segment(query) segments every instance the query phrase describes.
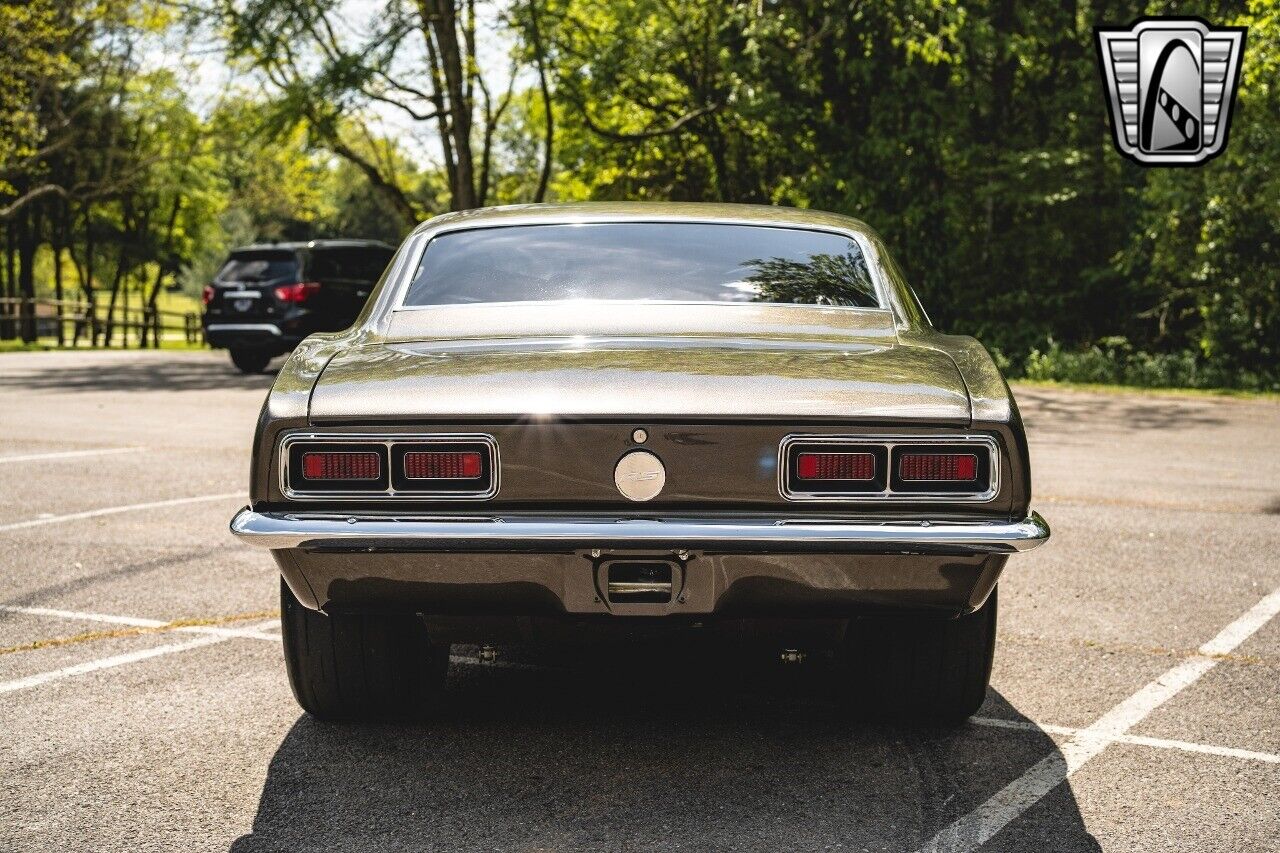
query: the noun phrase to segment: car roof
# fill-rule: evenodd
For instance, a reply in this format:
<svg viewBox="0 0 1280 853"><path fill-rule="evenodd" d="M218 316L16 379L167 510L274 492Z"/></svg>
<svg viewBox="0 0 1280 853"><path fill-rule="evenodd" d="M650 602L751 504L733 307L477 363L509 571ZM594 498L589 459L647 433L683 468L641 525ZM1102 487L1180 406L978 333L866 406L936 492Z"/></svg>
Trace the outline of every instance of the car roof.
<svg viewBox="0 0 1280 853"><path fill-rule="evenodd" d="M508 224L639 221L706 221L805 228L831 228L875 236L871 228L859 220L838 214L797 208L762 205L690 202L581 202L564 204L532 204L484 208L439 215L419 225L415 233L442 226L458 227L464 225L480 227Z"/></svg>
<svg viewBox="0 0 1280 853"><path fill-rule="evenodd" d="M394 247L377 240L353 239L319 239L308 241L290 241L250 244L233 248L231 252L265 251L276 250L295 251L303 249L354 248L379 248L394 252Z"/></svg>

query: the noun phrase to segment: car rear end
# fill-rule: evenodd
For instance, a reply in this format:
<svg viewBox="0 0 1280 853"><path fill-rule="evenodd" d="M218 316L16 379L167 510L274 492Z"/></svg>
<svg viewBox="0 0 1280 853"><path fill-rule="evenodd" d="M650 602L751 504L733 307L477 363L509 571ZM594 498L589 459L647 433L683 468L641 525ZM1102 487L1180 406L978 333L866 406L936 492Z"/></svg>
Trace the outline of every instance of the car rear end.
<svg viewBox="0 0 1280 853"><path fill-rule="evenodd" d="M974 424L962 378L946 355L886 343L894 333L887 316L807 316L810 329L824 321L848 339L836 347L779 338L797 318L793 309L761 309L773 325L772 340L627 339L593 334L567 339L370 344L333 355L308 395L305 421L265 423L254 486L254 514L241 520L246 535L275 549L287 576L309 606L331 610L371 607L479 615L497 606L511 616L842 617L888 609L959 615L981 605L1008 555L1039 541L1029 507L1026 451L1017 423ZM666 595L635 600L609 578L624 558L665 564ZM641 308L647 328L690 320L690 308ZM527 306L486 312L520 311L525 325L564 321ZM919 386L896 379L911 370Z"/></svg>
<svg viewBox="0 0 1280 853"><path fill-rule="evenodd" d="M882 294L867 292L865 306L759 303L727 305L672 302L457 301L376 313L362 335L317 340L290 360L265 408L257 440L251 505L232 521L237 536L271 549L287 583L286 609L315 631L314 612L337 620L404 613L436 643L511 641L562 629L641 626L681 629L766 627L798 642L818 638L876 650L862 660L899 659L927 635L935 671L961 666L972 672L939 706L944 716L966 715L980 702L990 665L995 585L1009 556L1043 543L1049 530L1031 510L1027 448L1011 397L974 399L970 385L993 395L999 374L950 353L942 338L912 342ZM773 272L792 280L795 269L778 263ZM324 703L311 696L303 705L324 714ZM922 704L898 690L898 706ZM417 259L402 283L412 289Z"/></svg>
<svg viewBox="0 0 1280 853"><path fill-rule="evenodd" d="M298 323L301 307L316 289L301 281L302 257L298 249L287 247L242 248L233 251L210 284L203 290L205 338L215 348L251 348L268 350L275 354L287 352L309 332Z"/></svg>
<svg viewBox="0 0 1280 853"><path fill-rule="evenodd" d="M260 371L271 357L290 351L309 334L344 330L356 319L393 252L381 243L345 241L313 241L309 243L244 248L233 251L211 283L203 289L205 337L212 347L230 349L233 361L247 373Z"/></svg>

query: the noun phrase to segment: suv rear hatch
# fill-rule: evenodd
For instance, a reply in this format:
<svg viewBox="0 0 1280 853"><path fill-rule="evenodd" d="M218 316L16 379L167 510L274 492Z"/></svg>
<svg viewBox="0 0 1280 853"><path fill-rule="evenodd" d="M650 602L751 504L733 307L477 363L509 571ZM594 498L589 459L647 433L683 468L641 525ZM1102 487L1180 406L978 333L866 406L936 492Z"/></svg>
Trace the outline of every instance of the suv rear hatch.
<svg viewBox="0 0 1280 853"><path fill-rule="evenodd" d="M234 251L214 279L212 295L207 307L208 313L225 322L271 320L277 312L272 287L297 282L300 269L299 259L293 251L284 249L274 250Z"/></svg>

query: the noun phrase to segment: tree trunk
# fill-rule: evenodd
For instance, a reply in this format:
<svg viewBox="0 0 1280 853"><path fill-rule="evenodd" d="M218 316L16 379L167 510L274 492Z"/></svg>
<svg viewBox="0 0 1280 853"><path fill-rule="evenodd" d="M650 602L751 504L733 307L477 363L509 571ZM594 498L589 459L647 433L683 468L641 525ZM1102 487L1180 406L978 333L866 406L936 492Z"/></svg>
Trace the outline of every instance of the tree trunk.
<svg viewBox="0 0 1280 853"><path fill-rule="evenodd" d="M150 293L147 295L142 313L142 324L140 330L139 343L141 348L147 347L148 329L154 327L153 339L155 348L159 348L159 322L154 322L158 297L165 271L165 265L172 248L173 237L178 216L182 209L184 198L179 190L176 190L166 223L164 240L157 258L157 272Z"/></svg>
<svg viewBox="0 0 1280 853"><path fill-rule="evenodd" d="M143 325L141 330L140 347L145 348L148 343L148 332L149 328L154 331L152 344L154 348L159 348L159 324L156 320L158 295L160 291L165 271L164 265L161 261L157 266L157 271L149 294L145 303L143 314Z"/></svg>
<svg viewBox="0 0 1280 853"><path fill-rule="evenodd" d="M529 5L530 27L530 40L534 55L539 81L539 87L545 115L544 120L544 146L543 161L534 198L534 203L542 203L545 199L552 167L555 124L552 99L545 66L545 54L539 25L537 4L540 0L530 0Z"/></svg>
<svg viewBox="0 0 1280 853"><path fill-rule="evenodd" d="M53 252L55 304L55 314L57 345L61 349L65 343L65 338L63 324L63 302L64 296L62 262L66 220L64 203L60 208L59 222L51 228L51 245Z"/></svg>
<svg viewBox="0 0 1280 853"><path fill-rule="evenodd" d="M466 92L466 64L468 60L463 54L458 37L456 0L419 0L422 16L428 28L428 38L433 37L438 50L438 59L443 74L450 118L449 128L455 160L455 177L452 188L452 208L458 211L476 207L475 171L471 140L472 128L472 103Z"/></svg>
<svg viewBox="0 0 1280 853"><path fill-rule="evenodd" d="M120 320L121 327L121 341L122 347L127 349L129 345L129 337L131 324L130 319L130 282L131 276L126 275L121 284L121 294L122 300Z"/></svg>
<svg viewBox="0 0 1280 853"><path fill-rule="evenodd" d="M91 213L91 203L86 201L84 214L86 237L86 247L85 264L86 276L84 285L85 293L88 303L88 317L91 346L97 346L99 336L99 328L96 310L96 292L93 281L94 277L94 246Z"/></svg>
<svg viewBox="0 0 1280 853"><path fill-rule="evenodd" d="M458 209L454 201L453 189L457 184L457 167L450 135L448 107L445 100L443 78L434 39L427 21L428 12L425 5L420 8L424 20L423 31L432 79L431 100L436 116L437 130L441 145L447 182L450 189L450 210Z"/></svg>
<svg viewBox="0 0 1280 853"><path fill-rule="evenodd" d="M18 280L20 303L20 336L25 343L34 343L37 338L35 308L34 263L37 246L38 213L29 206L20 217L21 228L19 234L19 276Z"/></svg>
<svg viewBox="0 0 1280 853"><path fill-rule="evenodd" d="M12 218L6 222L5 273L3 296L7 299L15 298L17 291L16 280L14 234L15 227ZM0 305L0 340L12 340L15 336L15 330L11 319L12 303L6 302Z"/></svg>
<svg viewBox="0 0 1280 853"><path fill-rule="evenodd" d="M124 276L127 260L127 253L123 240L119 251L117 267L113 281L108 305L102 342L103 347L110 347L113 338L116 307L120 290L123 284Z"/></svg>

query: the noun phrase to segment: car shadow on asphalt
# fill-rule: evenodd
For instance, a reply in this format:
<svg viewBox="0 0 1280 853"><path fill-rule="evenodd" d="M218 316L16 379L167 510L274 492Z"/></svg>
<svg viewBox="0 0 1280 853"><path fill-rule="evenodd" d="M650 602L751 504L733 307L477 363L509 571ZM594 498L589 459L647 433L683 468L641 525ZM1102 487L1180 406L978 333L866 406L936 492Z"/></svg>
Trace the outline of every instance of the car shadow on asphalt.
<svg viewBox="0 0 1280 853"><path fill-rule="evenodd" d="M831 691L839 669L819 656L798 665L745 655L660 660L664 653L615 655L594 651L544 667L536 654L487 666L455 661L442 705L427 722L415 725L336 725L300 716L271 760L251 833L232 844L233 853L288 849L360 850L581 849L915 850L1057 749L1053 740L1040 729L1012 730L968 723L955 730L850 721ZM1077 853L1101 849L1085 828L1070 785L1063 783L983 849ZM1001 695L991 690L980 715L1029 723ZM947 849L970 849L962 837L942 845Z"/></svg>
<svg viewBox="0 0 1280 853"><path fill-rule="evenodd" d="M1027 428L1039 434L1070 434L1086 426L1091 430L1141 430L1145 431L1180 430L1221 426L1229 423L1214 406L1222 401L1212 398L1183 398L1102 393L1050 391L1026 387L1017 387L1015 395Z"/></svg>
<svg viewBox="0 0 1280 853"><path fill-rule="evenodd" d="M23 369L0 371L0 389L67 392L72 391L113 392L195 391L248 388L270 389L284 360L276 359L266 373L249 375L241 374L230 362L206 358L152 356L149 351L145 357L135 360L61 363L52 359L40 369Z"/></svg>

